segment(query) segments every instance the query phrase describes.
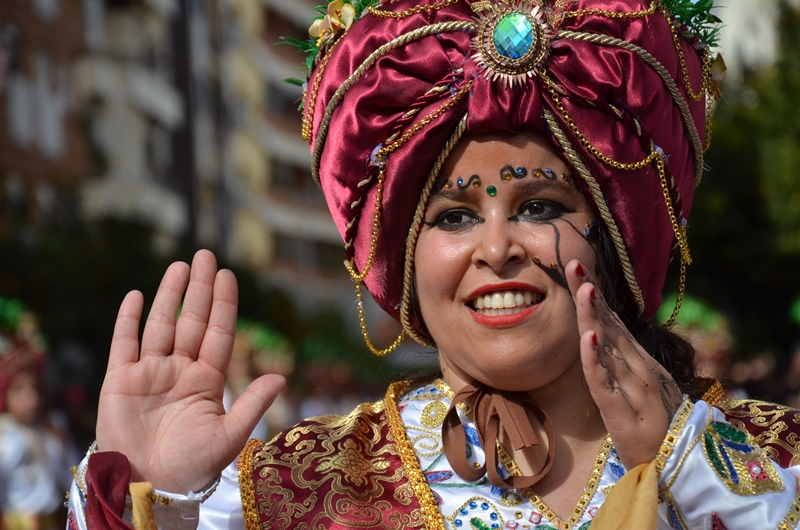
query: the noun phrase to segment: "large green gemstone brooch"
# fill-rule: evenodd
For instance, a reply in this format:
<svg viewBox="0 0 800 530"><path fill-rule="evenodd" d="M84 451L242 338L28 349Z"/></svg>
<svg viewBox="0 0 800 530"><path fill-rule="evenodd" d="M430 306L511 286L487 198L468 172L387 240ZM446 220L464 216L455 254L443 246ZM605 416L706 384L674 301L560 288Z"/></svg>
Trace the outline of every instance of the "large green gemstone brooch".
<svg viewBox="0 0 800 530"><path fill-rule="evenodd" d="M554 37L540 6L523 0L515 4L502 2L494 3L487 0L472 3L473 10L477 12L477 29L471 45L476 52L471 58L484 70L484 76L493 81L500 79L507 88L523 83L534 74L549 52L549 41Z"/></svg>

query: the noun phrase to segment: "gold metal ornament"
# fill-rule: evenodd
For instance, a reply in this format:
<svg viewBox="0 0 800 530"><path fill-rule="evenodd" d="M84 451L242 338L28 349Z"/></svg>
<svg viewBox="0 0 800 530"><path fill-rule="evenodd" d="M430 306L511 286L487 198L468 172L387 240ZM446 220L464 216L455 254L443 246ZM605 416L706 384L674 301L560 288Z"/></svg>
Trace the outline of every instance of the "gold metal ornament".
<svg viewBox="0 0 800 530"><path fill-rule="evenodd" d="M493 3L486 0L471 4L476 14L476 31L472 41L472 47L475 51L472 58L484 72L484 77L492 81L500 80L506 88L512 88L517 84L521 85L532 77L549 53L549 42L554 35L541 6L522 0L515 3L505 2Z"/></svg>

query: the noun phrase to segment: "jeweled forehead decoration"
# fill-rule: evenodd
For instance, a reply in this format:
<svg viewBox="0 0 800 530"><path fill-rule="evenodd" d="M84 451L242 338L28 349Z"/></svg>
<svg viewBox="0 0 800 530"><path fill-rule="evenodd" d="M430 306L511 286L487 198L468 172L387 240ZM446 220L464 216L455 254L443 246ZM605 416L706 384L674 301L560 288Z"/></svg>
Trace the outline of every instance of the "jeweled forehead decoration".
<svg viewBox="0 0 800 530"><path fill-rule="evenodd" d="M517 84L521 85L534 74L549 53L549 42L553 37L553 33L540 6L524 0L516 3L506 2L493 3L487 0L472 3L477 26L475 35L472 39L472 48L477 52L471 57L484 71L484 78L494 81L500 79L506 88L512 88Z"/></svg>

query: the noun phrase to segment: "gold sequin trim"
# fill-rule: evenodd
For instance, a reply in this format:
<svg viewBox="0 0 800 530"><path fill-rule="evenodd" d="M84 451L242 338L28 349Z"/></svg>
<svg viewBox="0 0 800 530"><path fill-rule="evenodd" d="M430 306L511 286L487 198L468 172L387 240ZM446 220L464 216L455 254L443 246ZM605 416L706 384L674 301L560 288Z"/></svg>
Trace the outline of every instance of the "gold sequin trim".
<svg viewBox="0 0 800 530"><path fill-rule="evenodd" d="M796 495L795 500L786 516L785 515L784 521L779 524L778 530L794 530L800 520L800 487L798 487L798 491Z"/></svg>
<svg viewBox="0 0 800 530"><path fill-rule="evenodd" d="M719 381L715 381L715 382L705 393L701 399L705 402L711 407L715 407L719 405L725 398L725 393L724 389L722 385Z"/></svg>
<svg viewBox="0 0 800 530"><path fill-rule="evenodd" d="M668 431L656 457L656 472L660 476L674 450L676 444L687 423L693 409L694 405L687 396L684 400L669 427Z"/></svg>
<svg viewBox="0 0 800 530"><path fill-rule="evenodd" d="M242 508L246 530L260 530L260 522L258 512L255 501L255 492L253 480L253 466L254 452L264 443L255 439L250 439L239 456L238 467L238 475Z"/></svg>
<svg viewBox="0 0 800 530"><path fill-rule="evenodd" d="M390 431L396 442L399 454L405 470L421 508L427 530L445 530L444 521L429 485L426 480L414 450L406 434L404 425L397 406L398 401L411 387L411 381L402 381L390 385L387 391L385 399L385 411Z"/></svg>

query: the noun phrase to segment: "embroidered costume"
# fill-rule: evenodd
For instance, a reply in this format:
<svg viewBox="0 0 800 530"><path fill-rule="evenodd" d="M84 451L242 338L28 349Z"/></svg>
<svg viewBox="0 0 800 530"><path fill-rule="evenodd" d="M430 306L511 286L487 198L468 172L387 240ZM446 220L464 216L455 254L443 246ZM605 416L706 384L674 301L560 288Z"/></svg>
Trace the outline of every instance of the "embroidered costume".
<svg viewBox="0 0 800 530"><path fill-rule="evenodd" d="M251 440L236 462L227 468L216 491L201 505L201 495L163 497L155 511L159 528L201 529L222 528L234 529L345 528L395 529L399 528L586 530L616 483L627 473L609 438L600 447L583 494L566 520L561 521L535 493L527 498L521 490L504 490L490 484L485 477L470 483L457 476L443 456L440 427L452 394L442 380L423 385L393 384L382 401L362 405L346 416L329 416L306 420L267 443ZM708 528L713 518L729 528L796 528L799 508L794 474L800 472L800 411L755 400L722 400L711 409L705 401L686 402L674 421L675 434L667 437L673 450L666 454L660 478L659 530ZM86 492L84 460L70 494L70 519L72 528L87 529L84 509ZM485 456L472 423L464 416L468 437L467 452L471 462L482 462ZM714 386L704 397L714 402Z"/></svg>

